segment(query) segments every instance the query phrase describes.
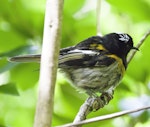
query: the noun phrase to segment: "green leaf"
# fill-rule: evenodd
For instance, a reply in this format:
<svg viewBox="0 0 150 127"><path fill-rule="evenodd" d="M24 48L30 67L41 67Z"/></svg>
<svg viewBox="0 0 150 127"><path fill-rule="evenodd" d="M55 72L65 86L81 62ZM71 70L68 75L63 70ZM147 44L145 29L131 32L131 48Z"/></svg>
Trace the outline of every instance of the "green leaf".
<svg viewBox="0 0 150 127"><path fill-rule="evenodd" d="M0 57L9 57L17 55L26 54L24 53L28 54L31 54L37 52L34 50L38 50L36 48L36 46L30 45L23 45L25 46L20 46L12 50L10 50L6 52L0 53Z"/></svg>
<svg viewBox="0 0 150 127"><path fill-rule="evenodd" d="M150 12L150 2L143 0L106 0L114 7L121 12L125 13L129 16L133 18L134 20L139 21L149 21L150 19L149 13L147 12Z"/></svg>
<svg viewBox="0 0 150 127"><path fill-rule="evenodd" d="M139 118L139 122L140 120L143 124L144 123L149 120L150 114L148 111L144 111Z"/></svg>
<svg viewBox="0 0 150 127"><path fill-rule="evenodd" d="M17 63L12 63L8 62L7 58L4 58L0 59L0 73L2 73L9 70L17 65Z"/></svg>
<svg viewBox="0 0 150 127"><path fill-rule="evenodd" d="M7 127L9 126L0 125L0 127Z"/></svg>
<svg viewBox="0 0 150 127"><path fill-rule="evenodd" d="M6 57L12 57L17 55L26 54L36 54L37 50L37 47L35 46L29 45L25 45L27 46L22 46L10 51L2 53L0 53L0 58L1 56L0 63L0 73L2 73L11 69L17 65L20 63L12 63L7 60L10 60Z"/></svg>
<svg viewBox="0 0 150 127"><path fill-rule="evenodd" d="M11 82L15 82L19 88L21 88L23 90L29 89L30 88L34 86L35 86L38 81L39 77L39 64L37 63L21 63L23 64L18 64L15 68L11 69L10 78Z"/></svg>
<svg viewBox="0 0 150 127"><path fill-rule="evenodd" d="M9 84L4 84L0 86L0 93L2 93L11 95L15 96L19 96L19 93L17 89L15 84L11 83L7 83Z"/></svg>

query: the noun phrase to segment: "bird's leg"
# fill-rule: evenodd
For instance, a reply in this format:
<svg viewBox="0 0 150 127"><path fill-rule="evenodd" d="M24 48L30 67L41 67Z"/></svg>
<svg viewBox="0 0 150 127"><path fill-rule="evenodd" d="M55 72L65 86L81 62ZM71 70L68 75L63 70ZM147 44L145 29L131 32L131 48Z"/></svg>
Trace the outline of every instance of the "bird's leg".
<svg viewBox="0 0 150 127"><path fill-rule="evenodd" d="M100 98L103 102L104 105L106 105L110 102L109 101L113 99L113 93L114 92L110 93L104 92L106 93L102 93L102 96L101 94Z"/></svg>
<svg viewBox="0 0 150 127"><path fill-rule="evenodd" d="M93 107L93 111L97 111L98 109L102 108L109 103L110 100L113 99L113 93L114 93L112 89L111 91L105 92L100 95L102 96L92 98L94 99L92 107Z"/></svg>
<svg viewBox="0 0 150 127"><path fill-rule="evenodd" d="M87 90L86 92L90 97L88 98L97 98L98 96L95 92L94 90L90 89L91 90Z"/></svg>

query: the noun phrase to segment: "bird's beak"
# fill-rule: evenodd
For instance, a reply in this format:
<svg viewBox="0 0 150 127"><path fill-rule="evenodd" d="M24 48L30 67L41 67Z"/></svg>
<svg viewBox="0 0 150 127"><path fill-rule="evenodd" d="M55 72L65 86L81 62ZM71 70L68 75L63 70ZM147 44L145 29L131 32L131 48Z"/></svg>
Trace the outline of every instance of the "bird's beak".
<svg viewBox="0 0 150 127"><path fill-rule="evenodd" d="M140 50L136 47L132 47L132 49L139 51Z"/></svg>

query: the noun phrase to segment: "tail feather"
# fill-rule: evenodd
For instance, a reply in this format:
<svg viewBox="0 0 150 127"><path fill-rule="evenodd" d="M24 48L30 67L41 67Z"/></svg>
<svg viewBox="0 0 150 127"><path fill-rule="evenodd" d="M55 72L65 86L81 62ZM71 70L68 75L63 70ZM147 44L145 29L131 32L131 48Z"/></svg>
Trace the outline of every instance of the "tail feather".
<svg viewBox="0 0 150 127"><path fill-rule="evenodd" d="M29 62L40 62L41 56L42 55L36 55L32 54L34 55L28 55L18 56L12 57L8 59L10 62L26 62L24 63Z"/></svg>

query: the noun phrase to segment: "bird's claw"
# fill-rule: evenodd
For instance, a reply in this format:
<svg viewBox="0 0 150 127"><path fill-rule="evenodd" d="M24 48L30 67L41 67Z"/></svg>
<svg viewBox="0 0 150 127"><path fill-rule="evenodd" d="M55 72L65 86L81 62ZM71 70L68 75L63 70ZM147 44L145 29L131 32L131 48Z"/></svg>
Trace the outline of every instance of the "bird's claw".
<svg viewBox="0 0 150 127"><path fill-rule="evenodd" d="M98 97L94 97L92 98L93 100L92 107L93 111L96 111L100 109L101 108L102 108L109 103L110 100L113 99L113 95L109 93L102 93L100 97L96 96Z"/></svg>

